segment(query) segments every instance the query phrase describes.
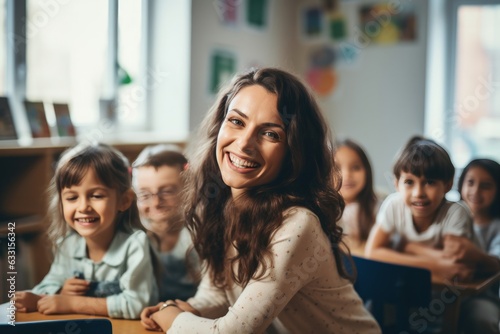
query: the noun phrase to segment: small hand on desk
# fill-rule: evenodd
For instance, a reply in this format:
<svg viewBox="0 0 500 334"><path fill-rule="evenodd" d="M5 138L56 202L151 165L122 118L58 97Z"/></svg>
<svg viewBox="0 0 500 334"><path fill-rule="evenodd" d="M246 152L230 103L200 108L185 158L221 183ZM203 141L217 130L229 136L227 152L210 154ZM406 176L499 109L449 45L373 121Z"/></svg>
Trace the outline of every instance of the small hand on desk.
<svg viewBox="0 0 500 334"><path fill-rule="evenodd" d="M196 315L200 315L200 312L193 308L189 303L179 300L169 300L165 302L161 302L156 305L145 308L141 313L141 323L146 329L154 331L167 331L171 326L177 315L183 312L190 312Z"/></svg>

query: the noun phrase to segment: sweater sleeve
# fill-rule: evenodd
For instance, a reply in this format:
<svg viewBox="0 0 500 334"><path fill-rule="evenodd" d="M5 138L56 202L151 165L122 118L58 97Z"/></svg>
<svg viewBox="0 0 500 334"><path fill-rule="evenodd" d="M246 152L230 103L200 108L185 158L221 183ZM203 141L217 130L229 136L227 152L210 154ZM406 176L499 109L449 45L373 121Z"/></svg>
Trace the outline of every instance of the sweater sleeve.
<svg viewBox="0 0 500 334"><path fill-rule="evenodd" d="M270 248L273 260L267 264L264 278L257 280L251 280L243 290L234 304L229 307L224 315L215 319L210 319L199 317L187 312L181 313L175 320L167 333L259 333L264 331L279 314L297 292L305 285L315 278L316 271L327 258L327 252L331 252L330 245L326 237L319 237L323 233L317 217L309 211L292 209L280 228L272 236Z"/></svg>
<svg viewBox="0 0 500 334"><path fill-rule="evenodd" d="M203 317L213 319L226 315L229 305L229 303L225 291L212 285L208 272L204 271L202 279L198 287L197 292L194 297L189 299L187 302L200 312Z"/></svg>

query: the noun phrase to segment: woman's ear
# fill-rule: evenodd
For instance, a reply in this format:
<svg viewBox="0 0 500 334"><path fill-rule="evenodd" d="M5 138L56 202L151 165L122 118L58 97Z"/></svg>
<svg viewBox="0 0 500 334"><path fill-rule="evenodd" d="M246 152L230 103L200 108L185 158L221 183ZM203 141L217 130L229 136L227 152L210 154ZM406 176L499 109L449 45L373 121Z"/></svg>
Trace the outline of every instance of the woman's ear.
<svg viewBox="0 0 500 334"><path fill-rule="evenodd" d="M132 189L128 189L125 193L122 194L120 201L119 207L119 211L125 211L129 208L133 201L135 197L135 194L133 190Z"/></svg>

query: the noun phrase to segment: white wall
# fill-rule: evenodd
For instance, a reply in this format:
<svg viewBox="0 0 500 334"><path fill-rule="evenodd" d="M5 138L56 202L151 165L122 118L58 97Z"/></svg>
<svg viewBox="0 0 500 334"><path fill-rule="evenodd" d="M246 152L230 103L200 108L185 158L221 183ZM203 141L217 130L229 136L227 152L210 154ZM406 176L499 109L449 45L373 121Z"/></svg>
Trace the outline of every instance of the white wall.
<svg viewBox="0 0 500 334"><path fill-rule="evenodd" d="M159 133L160 137L167 140L186 140L189 134L190 59L191 49L190 43L191 39L191 1L183 0L149 0L149 39L148 44L151 50L147 66L146 80L148 80L148 89L150 94L147 104L153 115L148 127Z"/></svg>
<svg viewBox="0 0 500 334"><path fill-rule="evenodd" d="M275 66L292 71L296 69L296 55L294 51L297 37L294 29L296 25L295 8L295 1L285 0L269 0L269 14L266 28L262 30L251 28L246 24L244 5L247 1L237 0L239 20L237 24L233 26L224 25L220 19L216 0L192 0L191 77L190 120L190 129L195 129L199 124L208 110L215 101L215 96L209 94L210 66L210 57L214 49L228 50L234 53L237 59L237 73L253 66Z"/></svg>
<svg viewBox="0 0 500 334"><path fill-rule="evenodd" d="M320 104L327 115L334 133L339 137L348 137L360 143L366 150L372 163L375 186L384 191L392 191L392 166L395 155L399 149L413 134L424 134L425 86L426 77L427 11L427 0L418 1L400 0L401 5L410 3L416 7L418 33L416 42L407 42L391 45L376 45L372 44L360 49L358 61L348 66L343 66L338 69L339 83L338 91L328 98L320 98ZM349 19L347 43L355 44L356 18L358 5L369 1L357 1L353 3L343 3L342 8Z"/></svg>
<svg viewBox="0 0 500 334"><path fill-rule="evenodd" d="M357 141L365 147L371 159L374 171L376 188L386 191L392 191L391 175L392 165L395 154L412 134L424 134L424 122L426 66L427 0L418 1L402 0L398 2L403 6L410 4L414 6L417 14L418 35L416 41L384 46L371 45L360 50L359 61L352 66L348 66L338 69L339 83L339 91L329 97L318 99L335 134L341 137L348 137ZM238 61L237 68L241 70L254 64L278 66L303 75L309 47L299 35L300 11L302 7L319 2L315 0L290 1L286 0L270 0L270 14L269 27L265 32L250 30L243 24L230 28L222 24L217 15L215 1L192 0L192 34L191 47L192 53L191 68L190 129L195 129L214 100L214 96L208 95L209 74L209 58L212 51L217 47L234 51L237 55ZM354 33L357 22L357 10L360 4L371 1L355 1L354 3L342 2L342 9L348 19L348 42L354 43Z"/></svg>

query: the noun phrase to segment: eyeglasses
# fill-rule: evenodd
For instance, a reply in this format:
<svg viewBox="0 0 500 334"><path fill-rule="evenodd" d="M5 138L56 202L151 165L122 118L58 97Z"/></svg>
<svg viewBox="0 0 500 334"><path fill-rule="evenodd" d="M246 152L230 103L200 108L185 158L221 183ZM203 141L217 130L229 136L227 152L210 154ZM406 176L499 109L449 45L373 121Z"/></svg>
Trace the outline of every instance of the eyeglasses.
<svg viewBox="0 0 500 334"><path fill-rule="evenodd" d="M151 201L153 197L157 196L159 200L166 200L175 196L179 193L177 189L166 189L164 190L160 190L159 192L155 193L147 192L143 192L137 193L137 198L138 202L142 202L142 203Z"/></svg>

